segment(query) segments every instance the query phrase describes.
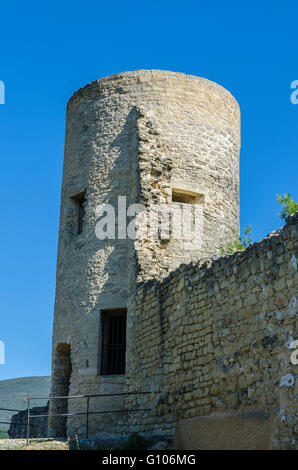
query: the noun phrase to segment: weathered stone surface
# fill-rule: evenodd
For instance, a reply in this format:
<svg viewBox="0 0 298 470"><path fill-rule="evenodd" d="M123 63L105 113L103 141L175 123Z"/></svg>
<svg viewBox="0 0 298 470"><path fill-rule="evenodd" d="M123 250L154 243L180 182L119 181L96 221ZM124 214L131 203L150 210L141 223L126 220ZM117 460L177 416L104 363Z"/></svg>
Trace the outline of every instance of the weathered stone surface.
<svg viewBox="0 0 298 470"><path fill-rule="evenodd" d="M177 423L176 448L183 450L189 449L218 450L268 450L272 449L272 441L274 430L274 415L267 412L253 411L237 413L236 412L212 414L208 416L193 418L182 420Z"/></svg>
<svg viewBox="0 0 298 470"><path fill-rule="evenodd" d="M292 386L280 386L281 377L295 374L286 343L296 333L297 293L297 266L295 249L297 238L297 215L288 219L285 227L245 250L228 257L219 257L219 248L233 238L233 230L239 231L239 182L240 114L238 105L228 91L205 79L164 71L137 71L120 74L95 81L75 93L68 104L59 239L53 345L52 395L104 394L146 390L151 393L146 395L91 398L90 411L119 410L119 413L92 415L89 421L89 436L128 434L135 431L152 434L175 435L177 422L218 413L240 412L251 409L272 414L275 409L272 443L273 448L291 448L295 447L293 418L298 409L295 400L296 380ZM144 205L173 204L172 191L195 194L203 224L202 245L195 249L177 239L157 239L150 237L99 240L94 233L97 221L96 207L107 202L117 208L118 196L127 196L127 205L140 202ZM99 366L101 358L101 310L127 307L127 332L126 375L101 376ZM67 418L67 434L85 436L87 419L83 414ZM51 413L55 410L84 413L87 398L71 399L62 406L52 400ZM85 192L85 213L82 233L76 234L77 208L73 197ZM50 418L50 435L57 436L64 425ZM150 410L142 413L123 412L137 408Z"/></svg>
<svg viewBox="0 0 298 470"><path fill-rule="evenodd" d="M52 394L65 394L65 383L60 377L70 375L70 394L122 392L126 386L126 377L103 377L99 375L101 345L100 332L100 310L128 307L127 330L127 342L133 341L133 325L135 321L135 310L130 308L130 298L134 298L137 280L163 277L182 263L212 255L232 236L232 229L239 230L239 174L240 116L238 104L228 91L216 84L205 79L173 72L140 70L111 76L94 82L75 93L69 102L67 111L65 149L61 205L53 343L53 371ZM103 203L109 203L117 208L118 196L127 196L127 206L133 203L141 203L148 207L152 204L171 204L172 188L194 191L202 195L204 219L203 243L200 249L194 250L183 246L179 240L155 240L151 238L140 240L100 240L95 236L96 208ZM122 430L126 415L104 415L93 417L90 432ZM78 235L76 229L77 217L74 197L84 191L86 200L83 232ZM123 398L114 397L112 402L109 398L92 399L92 409L120 409L124 406ZM85 433L85 425L80 418L70 418L69 432ZM85 402L69 400L68 411L85 411ZM51 419L53 435L57 435L57 427L63 429L62 420ZM71 371L63 352L68 344L71 350ZM58 402L51 402L53 412ZM128 369L130 358L128 353L127 364Z"/></svg>

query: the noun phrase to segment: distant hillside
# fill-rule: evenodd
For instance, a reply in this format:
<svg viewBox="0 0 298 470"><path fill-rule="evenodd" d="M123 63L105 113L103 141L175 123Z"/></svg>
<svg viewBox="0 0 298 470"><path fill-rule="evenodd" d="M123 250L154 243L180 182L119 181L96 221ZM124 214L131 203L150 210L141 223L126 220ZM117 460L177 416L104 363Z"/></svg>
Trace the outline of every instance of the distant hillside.
<svg viewBox="0 0 298 470"><path fill-rule="evenodd" d="M7 380L0 381L0 408L9 408L21 410L26 408L28 406L24 403L24 399L27 395L34 397L48 397L50 393L50 388L51 376L43 376L41 377L26 377ZM3 421L9 422L12 415L17 412L0 411L0 422ZM45 400L34 400L31 406L41 406L46 405L47 401ZM9 425L0 423L0 430L8 430Z"/></svg>

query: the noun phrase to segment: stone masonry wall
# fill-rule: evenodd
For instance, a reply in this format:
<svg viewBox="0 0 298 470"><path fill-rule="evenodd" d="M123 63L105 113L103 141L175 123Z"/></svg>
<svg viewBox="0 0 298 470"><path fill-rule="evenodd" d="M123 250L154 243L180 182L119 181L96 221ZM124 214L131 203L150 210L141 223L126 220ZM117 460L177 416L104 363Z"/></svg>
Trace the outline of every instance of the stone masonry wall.
<svg viewBox="0 0 298 470"><path fill-rule="evenodd" d="M129 355L128 388L132 390L146 390L153 393L145 396L129 397L128 407L152 408L152 412L131 416L130 429L146 432L161 431L175 434L177 423L197 417L209 417L238 412L245 421L251 412L258 417L272 416L273 424L269 447L285 449L295 448L297 429L297 366L290 362L291 351L289 347L292 340L297 338L297 290L298 278L296 253L297 243L298 213L287 219L286 225L263 240L252 245L244 251L214 260L202 260L181 266L162 281L152 280L138 284L135 309L134 343L130 345Z"/></svg>

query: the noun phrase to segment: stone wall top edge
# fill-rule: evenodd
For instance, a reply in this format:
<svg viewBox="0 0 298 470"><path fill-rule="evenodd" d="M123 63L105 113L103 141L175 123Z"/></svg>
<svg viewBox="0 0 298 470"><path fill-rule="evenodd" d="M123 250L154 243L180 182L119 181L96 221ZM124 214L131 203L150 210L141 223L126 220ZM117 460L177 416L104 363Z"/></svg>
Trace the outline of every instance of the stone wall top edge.
<svg viewBox="0 0 298 470"><path fill-rule="evenodd" d="M152 287L157 288L161 288L171 281L175 276L179 276L179 274L183 273L187 274L194 270L197 272L206 270L208 272L214 271L217 267L221 269L221 265L229 266L237 264L241 262L248 257L252 257L254 253L257 255L259 251L266 247L267 244L274 240L278 242L288 230L289 226L298 225L298 210L296 213L286 218L284 226L275 231L270 232L264 239L252 243L249 247L242 251L238 251L233 254L220 256L221 257L215 259L211 258L204 258L197 261L193 261L188 264L182 264L174 270L170 272L168 276L162 279L150 279L145 281L141 281L136 284L139 289L143 288L146 290Z"/></svg>
<svg viewBox="0 0 298 470"><path fill-rule="evenodd" d="M140 69L140 70L122 72L97 79L89 83L75 91L68 101L67 109L75 102L92 92L97 86L99 92L104 90L106 88L119 88L120 83L126 84L130 80L136 79L136 84L138 79L143 79L144 82L156 81L163 78L174 78L180 81L191 81L200 85L212 86L224 93L233 101L237 109L239 109L239 104L231 92L222 86L215 82L202 77L199 77L194 75L190 75L180 72L176 72L164 70L159 70L155 69L151 70Z"/></svg>

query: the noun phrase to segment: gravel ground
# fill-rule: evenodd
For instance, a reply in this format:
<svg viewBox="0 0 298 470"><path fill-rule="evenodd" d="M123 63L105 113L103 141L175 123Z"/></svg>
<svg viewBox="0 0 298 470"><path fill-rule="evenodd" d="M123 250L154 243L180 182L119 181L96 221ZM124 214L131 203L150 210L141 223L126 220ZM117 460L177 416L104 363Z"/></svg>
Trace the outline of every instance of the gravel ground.
<svg viewBox="0 0 298 470"><path fill-rule="evenodd" d="M36 440L30 439L28 444L30 445L26 446L26 439L0 439L0 451L3 450L67 450L66 443L63 441L58 441L51 439L34 439Z"/></svg>
<svg viewBox="0 0 298 470"><path fill-rule="evenodd" d="M9 450L18 448L22 447L26 445L26 440L24 439L0 439L0 450Z"/></svg>

